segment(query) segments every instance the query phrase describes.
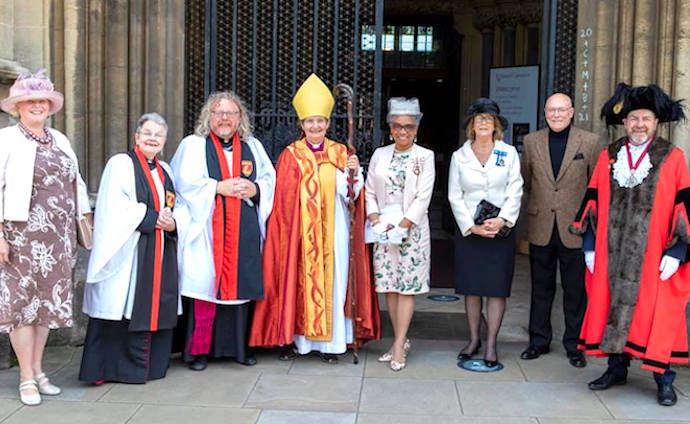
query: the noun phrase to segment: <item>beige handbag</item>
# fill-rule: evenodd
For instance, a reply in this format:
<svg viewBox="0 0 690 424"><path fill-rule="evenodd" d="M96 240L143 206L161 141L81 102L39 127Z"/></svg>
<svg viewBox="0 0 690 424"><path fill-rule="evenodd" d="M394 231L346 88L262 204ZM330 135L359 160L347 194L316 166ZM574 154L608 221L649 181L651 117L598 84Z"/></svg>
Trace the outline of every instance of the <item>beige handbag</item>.
<svg viewBox="0 0 690 424"><path fill-rule="evenodd" d="M76 176L74 183L75 202L76 204L77 214L75 218L76 222L77 240L79 245L88 250L92 249L93 243L93 229L88 219L80 213L78 198L78 188L77 179L80 177Z"/></svg>
<svg viewBox="0 0 690 424"><path fill-rule="evenodd" d="M81 215L76 218L77 241L79 245L86 249L90 250L93 245L93 230L91 225L86 217Z"/></svg>

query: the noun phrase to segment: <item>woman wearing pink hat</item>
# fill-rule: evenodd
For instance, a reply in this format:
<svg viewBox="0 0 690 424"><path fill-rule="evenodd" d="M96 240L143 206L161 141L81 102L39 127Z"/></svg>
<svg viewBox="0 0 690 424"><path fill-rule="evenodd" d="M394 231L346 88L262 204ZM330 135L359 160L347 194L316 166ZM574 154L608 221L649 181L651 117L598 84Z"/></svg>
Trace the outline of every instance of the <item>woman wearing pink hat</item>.
<svg viewBox="0 0 690 424"><path fill-rule="evenodd" d="M62 133L46 127L46 121L50 115L60 110L63 104L63 95L54 90L54 86L42 70L35 75L19 76L11 88L8 97L0 102L0 109L18 118L18 123L0 130L0 332L9 333L11 343L18 359L20 375L19 393L21 401L28 406L41 403L41 395L58 395L62 390L51 383L42 369L42 355L50 329L72 326L72 282L73 268L76 262L76 216L83 214L91 214L85 185L78 171L77 159L68 139Z"/></svg>

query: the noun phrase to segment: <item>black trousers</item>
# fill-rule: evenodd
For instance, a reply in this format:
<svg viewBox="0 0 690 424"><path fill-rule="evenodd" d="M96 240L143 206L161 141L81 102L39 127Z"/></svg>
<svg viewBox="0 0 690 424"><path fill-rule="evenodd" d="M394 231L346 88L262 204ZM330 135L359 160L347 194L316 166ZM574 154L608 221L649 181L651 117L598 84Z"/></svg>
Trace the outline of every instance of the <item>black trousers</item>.
<svg viewBox="0 0 690 424"><path fill-rule="evenodd" d="M568 353L576 350L587 301L584 284L585 262L581 249L571 249L564 246L560 239L555 222L551 239L546 246L537 246L530 243L530 265L532 286L529 328L531 346L543 349L549 346L552 339L551 312L556 290L556 270L559 265L563 292L563 303L565 323L565 330L563 338L563 346Z"/></svg>

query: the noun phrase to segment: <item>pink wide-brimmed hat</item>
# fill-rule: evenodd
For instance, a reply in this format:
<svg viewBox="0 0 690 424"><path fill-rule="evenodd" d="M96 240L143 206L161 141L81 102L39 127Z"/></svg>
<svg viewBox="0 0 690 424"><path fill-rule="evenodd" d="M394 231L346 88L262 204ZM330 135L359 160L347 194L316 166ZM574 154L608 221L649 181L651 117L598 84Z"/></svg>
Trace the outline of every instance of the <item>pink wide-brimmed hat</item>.
<svg viewBox="0 0 690 424"><path fill-rule="evenodd" d="M63 106L64 99L63 95L55 90L53 84L47 76L45 69L41 69L36 74L30 75L19 75L9 91L9 96L0 102L0 108L4 111L14 116L17 116L16 105L20 102L30 100L45 99L49 101L51 105L49 112L51 114L58 112Z"/></svg>

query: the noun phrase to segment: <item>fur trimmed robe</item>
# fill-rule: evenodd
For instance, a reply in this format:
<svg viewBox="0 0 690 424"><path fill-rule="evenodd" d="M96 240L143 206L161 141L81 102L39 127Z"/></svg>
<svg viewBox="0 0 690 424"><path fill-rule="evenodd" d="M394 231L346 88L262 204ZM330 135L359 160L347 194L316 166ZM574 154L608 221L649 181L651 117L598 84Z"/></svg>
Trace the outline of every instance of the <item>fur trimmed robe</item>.
<svg viewBox="0 0 690 424"><path fill-rule="evenodd" d="M591 224L595 237L595 262L594 273L586 272L586 287L588 295L588 305L582 327L579 347L592 355L627 352L643 360L643 369L663 373L671 363L688 363L688 348L685 309L690 291L690 265L682 262L676 273L666 281L660 281L659 265L665 250L679 242L690 243L688 216L690 209L690 177L683 152L662 138L655 138L648 153L653 168L641 184L631 188L622 188L612 176L612 169L626 138L613 143L601 153L580 210L572 227L573 232L583 234Z"/></svg>

